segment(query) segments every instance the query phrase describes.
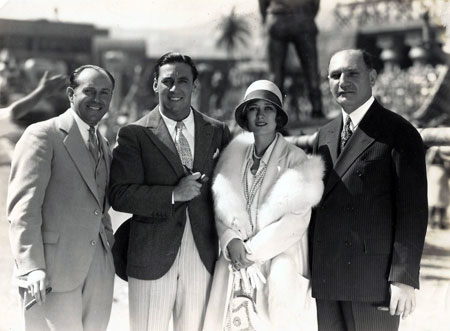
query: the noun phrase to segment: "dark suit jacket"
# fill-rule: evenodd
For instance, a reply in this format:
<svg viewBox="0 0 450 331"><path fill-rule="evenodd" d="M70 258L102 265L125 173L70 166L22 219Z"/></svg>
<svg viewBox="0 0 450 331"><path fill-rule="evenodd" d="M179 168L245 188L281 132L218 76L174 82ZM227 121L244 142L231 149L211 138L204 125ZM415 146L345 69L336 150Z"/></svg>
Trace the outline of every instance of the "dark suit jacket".
<svg viewBox="0 0 450 331"><path fill-rule="evenodd" d="M111 205L115 210L133 214L130 226L127 269L128 276L140 279L153 280L162 277L172 265L179 249L186 221L186 208L188 208L193 235L200 257L208 271L212 274L218 251L218 243L214 220L210 180L203 185L200 196L188 202L172 204L172 191L185 173L173 141L161 116L158 107L136 122L120 129L118 136L118 144L113 153L113 160L111 166L110 193ZM194 110L195 132L195 149L193 171L199 171L211 179L218 154L230 140L230 133L226 125Z"/></svg>
<svg viewBox="0 0 450 331"><path fill-rule="evenodd" d="M423 143L419 134L414 127L400 116L384 108L376 100L362 120L350 139L342 153L338 156L338 148L342 126L342 115L320 129L312 151L321 155L326 163L325 188L321 202L314 212L311 224L312 278L312 286L313 296L319 299L361 301L381 301L388 300L389 282L399 282L419 288L419 269L427 223L427 186Z"/></svg>

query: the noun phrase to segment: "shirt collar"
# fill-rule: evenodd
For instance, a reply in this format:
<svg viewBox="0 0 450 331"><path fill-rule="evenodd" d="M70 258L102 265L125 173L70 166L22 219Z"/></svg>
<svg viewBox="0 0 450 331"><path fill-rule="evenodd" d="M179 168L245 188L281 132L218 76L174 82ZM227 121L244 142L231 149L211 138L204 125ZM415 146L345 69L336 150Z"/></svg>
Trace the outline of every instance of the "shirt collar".
<svg viewBox="0 0 450 331"><path fill-rule="evenodd" d="M182 121L184 124L188 133L194 136L195 132L194 115L191 107L189 115L184 119ZM174 120L169 118L162 113L160 109L159 110L162 118L165 123L168 130L172 137L174 137L176 132L175 126L176 128L177 121Z"/></svg>
<svg viewBox="0 0 450 331"><path fill-rule="evenodd" d="M87 144L89 139L89 131L90 125L83 121L75 111L72 107L71 110L71 111L76 123L82 137L85 143ZM97 134L97 129L99 124L97 123L98 124L93 127L95 127L95 131Z"/></svg>
<svg viewBox="0 0 450 331"><path fill-rule="evenodd" d="M348 114L343 110L342 109L343 123L345 123L347 116L350 116L351 120L351 129L353 130L358 126L360 122L367 112L375 100L373 96L371 96L368 100L350 114Z"/></svg>

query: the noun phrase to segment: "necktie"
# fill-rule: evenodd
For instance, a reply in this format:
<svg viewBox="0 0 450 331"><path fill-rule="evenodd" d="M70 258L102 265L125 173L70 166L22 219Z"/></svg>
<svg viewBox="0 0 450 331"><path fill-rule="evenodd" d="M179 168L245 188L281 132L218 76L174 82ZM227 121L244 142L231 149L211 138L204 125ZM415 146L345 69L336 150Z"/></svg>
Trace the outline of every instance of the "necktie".
<svg viewBox="0 0 450 331"><path fill-rule="evenodd" d="M175 145L181 160L182 164L189 169L192 169L193 161L193 160L190 148L187 140L182 131L186 128L185 127L184 123L182 121L178 121L176 125Z"/></svg>
<svg viewBox="0 0 450 331"><path fill-rule="evenodd" d="M347 115L345 124L343 129L341 133L341 151L343 150L346 144L350 138L353 133L350 126L351 122L351 120L350 116Z"/></svg>
<svg viewBox="0 0 450 331"><path fill-rule="evenodd" d="M95 128L94 126L90 126L89 130L89 135L88 144L89 150L91 153L96 163L98 162L99 158L99 147L97 137L95 133Z"/></svg>

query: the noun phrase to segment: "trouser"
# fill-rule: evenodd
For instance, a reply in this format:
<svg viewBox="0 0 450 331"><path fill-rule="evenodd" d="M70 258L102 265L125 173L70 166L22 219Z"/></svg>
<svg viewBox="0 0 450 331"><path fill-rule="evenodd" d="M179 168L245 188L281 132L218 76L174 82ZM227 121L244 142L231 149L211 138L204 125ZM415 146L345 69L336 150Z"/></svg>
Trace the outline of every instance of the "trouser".
<svg viewBox="0 0 450 331"><path fill-rule="evenodd" d="M399 327L399 316L391 316L388 311L377 310L377 304L366 302L341 301L325 300L316 300L317 308L318 331L397 331Z"/></svg>
<svg viewBox="0 0 450 331"><path fill-rule="evenodd" d="M80 286L69 292L52 292L47 295L45 303L41 305L36 304L28 310L23 310L26 303L33 299L25 288L18 288L20 293L25 324L25 330L30 331L98 331L106 330L110 316L113 298L114 278L114 268L111 251L105 248L99 235L97 242L95 252L88 272L84 280ZM70 268L69 264L66 268Z"/></svg>
<svg viewBox="0 0 450 331"><path fill-rule="evenodd" d="M211 284L211 276L201 260L194 241L190 224L188 218L184 231L179 251L173 265L164 276L156 280L142 280L128 277L129 292L130 331L167 331L170 320L173 314L174 331L201 331Z"/></svg>

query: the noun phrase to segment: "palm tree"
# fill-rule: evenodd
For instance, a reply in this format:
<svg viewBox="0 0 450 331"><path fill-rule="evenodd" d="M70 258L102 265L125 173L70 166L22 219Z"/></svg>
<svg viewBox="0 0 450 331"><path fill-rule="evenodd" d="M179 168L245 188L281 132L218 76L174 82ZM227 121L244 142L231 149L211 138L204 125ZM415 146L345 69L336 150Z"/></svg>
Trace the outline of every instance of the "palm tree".
<svg viewBox="0 0 450 331"><path fill-rule="evenodd" d="M229 15L222 18L217 27L219 31L219 37L216 42L217 47L224 48L231 58L239 46L248 46L248 39L251 35L251 31L247 22L244 18L240 17L235 14L235 8L233 7Z"/></svg>

